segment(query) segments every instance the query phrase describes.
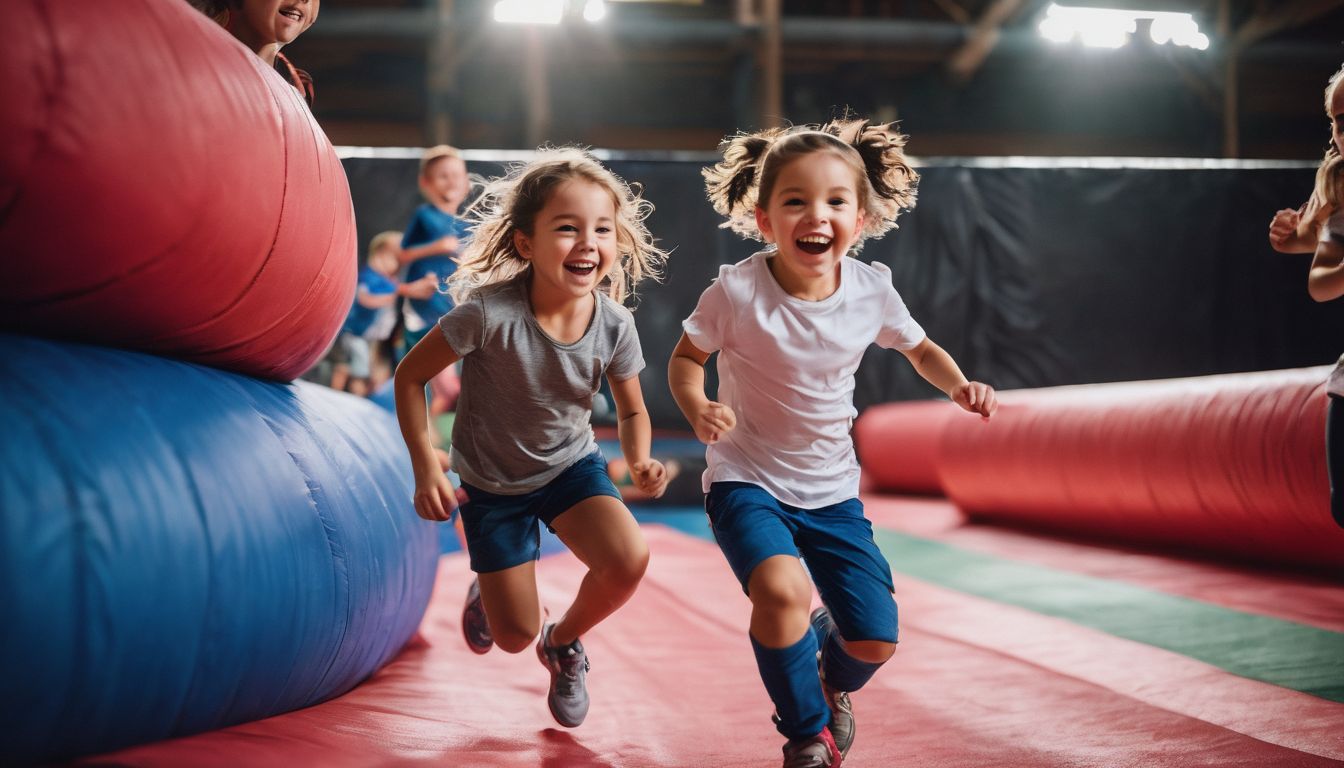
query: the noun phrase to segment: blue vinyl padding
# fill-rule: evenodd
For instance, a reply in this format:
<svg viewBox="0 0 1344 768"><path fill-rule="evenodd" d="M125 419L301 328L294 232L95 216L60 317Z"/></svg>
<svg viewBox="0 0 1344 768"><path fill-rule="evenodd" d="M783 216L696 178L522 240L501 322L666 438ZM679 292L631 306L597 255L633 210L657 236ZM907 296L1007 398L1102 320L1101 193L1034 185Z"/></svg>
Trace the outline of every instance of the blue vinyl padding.
<svg viewBox="0 0 1344 768"><path fill-rule="evenodd" d="M415 632L428 602L437 563L437 531L414 514L410 465L393 416L361 399L308 383L279 384L149 355L0 334L0 670L0 765L46 761L221 727L308 706L348 691L392 658Z"/></svg>

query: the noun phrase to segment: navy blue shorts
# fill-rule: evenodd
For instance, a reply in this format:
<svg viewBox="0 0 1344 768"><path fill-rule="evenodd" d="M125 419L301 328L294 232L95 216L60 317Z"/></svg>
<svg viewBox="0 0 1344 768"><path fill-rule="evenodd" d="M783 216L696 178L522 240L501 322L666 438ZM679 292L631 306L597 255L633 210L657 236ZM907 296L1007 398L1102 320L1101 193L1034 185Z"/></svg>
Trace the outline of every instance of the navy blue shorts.
<svg viewBox="0 0 1344 768"><path fill-rule="evenodd" d="M459 507L472 568L477 574L498 571L539 559L540 554L540 522L550 528L555 518L585 499L602 495L622 498L607 474L607 462L600 451L595 451L570 466L546 485L532 492L516 495L494 494L462 482L468 500Z"/></svg>
<svg viewBox="0 0 1344 768"><path fill-rule="evenodd" d="M856 498L816 509L805 509L782 503L759 486L743 482L715 482L706 497L706 509L716 539L745 592L753 570L767 558L778 555L801 556L843 639L897 642L897 608L892 595L894 588L889 564L874 541L871 523L864 517L862 503Z"/></svg>

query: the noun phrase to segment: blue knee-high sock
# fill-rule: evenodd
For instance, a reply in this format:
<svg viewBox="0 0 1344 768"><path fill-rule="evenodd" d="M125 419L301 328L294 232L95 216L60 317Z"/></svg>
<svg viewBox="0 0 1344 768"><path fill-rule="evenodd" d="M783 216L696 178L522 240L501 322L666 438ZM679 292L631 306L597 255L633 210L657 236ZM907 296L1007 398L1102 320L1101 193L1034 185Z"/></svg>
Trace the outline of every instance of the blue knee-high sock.
<svg viewBox="0 0 1344 768"><path fill-rule="evenodd" d="M780 721L777 725L778 732L791 739L809 738L820 732L829 721L830 711L823 694L817 670L816 654L817 646L814 634L809 630L797 643L784 648L767 648L751 637L759 671L768 694L775 705Z"/></svg>
<svg viewBox="0 0 1344 768"><path fill-rule="evenodd" d="M846 653L841 646L837 631L832 627L822 644L822 676L827 684L835 691L853 692L862 688L883 664L858 660Z"/></svg>

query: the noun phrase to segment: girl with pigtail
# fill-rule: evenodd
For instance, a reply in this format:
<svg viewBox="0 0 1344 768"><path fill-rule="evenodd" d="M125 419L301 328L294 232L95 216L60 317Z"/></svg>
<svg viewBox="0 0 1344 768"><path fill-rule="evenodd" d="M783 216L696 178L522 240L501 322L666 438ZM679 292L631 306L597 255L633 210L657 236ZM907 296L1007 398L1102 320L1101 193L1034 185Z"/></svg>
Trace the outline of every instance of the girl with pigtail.
<svg viewBox="0 0 1344 768"><path fill-rule="evenodd" d="M463 614L465 636L478 654L495 646L514 654L536 642L537 656L550 673L549 708L559 724L576 728L588 714L587 657L579 638L630 599L648 566L648 550L637 524L611 480L590 426L593 397L605 377L617 406L620 445L635 485L649 496L661 495L668 481L663 464L650 458L651 430L638 376L645 364L632 315L621 303L643 278L657 277L666 253L656 247L644 221L652 207L590 155L576 148L541 150L535 160L490 183L467 214L473 233L448 284L457 305L408 353L397 368L394 385L398 419L413 462L416 512L428 520L447 521L456 505L455 494L436 458L428 434L424 385L445 368L462 359L461 388L452 438L452 465L460 475L465 498L460 509L472 571L477 573ZM542 624L534 569L540 552L538 524L546 525L589 568L571 605L556 622Z"/></svg>
<svg viewBox="0 0 1344 768"><path fill-rule="evenodd" d="M890 568L876 545L858 496L859 469L852 442L854 374L869 343L902 351L921 375L963 409L990 418L997 406L992 387L967 380L949 354L928 338L893 287L888 267L847 257L868 237L878 237L895 227L898 214L914 205L917 176L904 155L905 138L890 126L849 120L736 136L721 144L724 160L703 171L710 200L732 230L767 243L767 248L736 264L724 266L687 320L668 368L673 396L707 449L706 508L717 540L751 602L750 638L764 685L774 704L776 728L785 738L784 768L838 766L851 747L856 732L851 698L895 651L897 614ZM704 364L715 351L720 382L716 401L706 396ZM809 615L812 595L809 572L824 605Z"/></svg>

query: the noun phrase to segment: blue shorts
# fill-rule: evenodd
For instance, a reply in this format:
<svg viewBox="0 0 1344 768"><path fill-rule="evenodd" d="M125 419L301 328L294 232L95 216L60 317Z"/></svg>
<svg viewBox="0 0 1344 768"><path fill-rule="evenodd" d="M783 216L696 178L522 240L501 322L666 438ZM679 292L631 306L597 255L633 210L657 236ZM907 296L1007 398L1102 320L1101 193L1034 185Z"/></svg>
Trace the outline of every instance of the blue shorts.
<svg viewBox="0 0 1344 768"><path fill-rule="evenodd" d="M892 595L894 588L889 564L874 541L871 523L864 517L862 503L856 498L816 509L805 509L782 503L759 486L743 482L713 482L705 502L714 536L745 592L753 570L767 558L778 555L799 556L806 562L809 572L843 639L897 642L897 608Z"/></svg>
<svg viewBox="0 0 1344 768"><path fill-rule="evenodd" d="M461 483L468 500L459 507L470 558L470 567L475 573L497 572L540 558L540 537L539 522L550 528L555 518L585 499L604 495L622 499L607 473L607 464L601 452L595 451L574 463L543 487L528 493L516 495L493 494L466 483Z"/></svg>

